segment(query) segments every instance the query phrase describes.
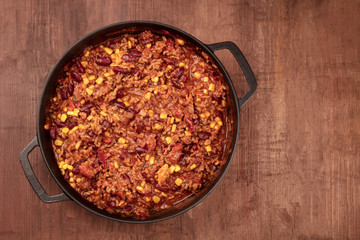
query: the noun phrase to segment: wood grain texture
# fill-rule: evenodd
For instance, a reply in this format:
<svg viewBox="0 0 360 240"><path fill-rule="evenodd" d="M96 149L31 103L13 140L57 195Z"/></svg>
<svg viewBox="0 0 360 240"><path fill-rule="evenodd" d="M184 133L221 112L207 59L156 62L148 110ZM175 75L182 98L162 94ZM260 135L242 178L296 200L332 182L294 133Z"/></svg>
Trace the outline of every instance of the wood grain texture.
<svg viewBox="0 0 360 240"><path fill-rule="evenodd" d="M0 149L1 153L0 182L0 239L230 239L360 239L360 1L315 0L243 1L218 0L200 1L138 1L84 1L0 0ZM241 111L241 132L236 156L224 179L210 196L195 208L178 217L154 224L134 225L112 222L92 214L71 201L52 204L45 204L38 199L24 175L18 160L20 152L36 134L36 115L39 98L46 76L59 58L72 44L86 34L104 25L126 20L153 20L173 25L195 36L206 43L211 43L229 40L235 42L245 54L258 80L258 89L255 95ZM31 163L41 183L50 195L59 193L60 189L51 177L42 159L39 149L35 149L30 155ZM220 51L216 53L223 62L235 83L239 96L247 89L241 71L228 51Z"/></svg>

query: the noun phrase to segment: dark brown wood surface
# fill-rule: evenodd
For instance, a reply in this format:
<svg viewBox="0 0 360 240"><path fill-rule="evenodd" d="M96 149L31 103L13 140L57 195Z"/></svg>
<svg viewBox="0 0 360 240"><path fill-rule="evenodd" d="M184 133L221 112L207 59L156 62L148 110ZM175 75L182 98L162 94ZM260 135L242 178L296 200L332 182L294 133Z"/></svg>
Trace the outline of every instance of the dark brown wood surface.
<svg viewBox="0 0 360 240"><path fill-rule="evenodd" d="M138 1L82 1L0 0L0 154L1 158L0 175L0 239L225 239L360 239L360 1L317 0L243 1L216 0L202 1ZM143 225L122 224L104 219L87 211L71 201L49 204L41 202L33 191L23 173L19 160L20 151L36 136L36 115L39 97L46 77L60 56L76 41L88 33L104 25L126 20L153 20L173 25L191 34L206 43L212 43L229 40L235 42L246 56L258 80L258 89L255 95L241 110L241 132L236 156L224 179L208 198L196 207L181 216L162 222ZM37 147L30 155L31 163L41 183L49 194L56 194L61 191L48 172ZM217 54L224 64L235 83L239 97L246 89L242 72L229 52L220 50Z"/></svg>

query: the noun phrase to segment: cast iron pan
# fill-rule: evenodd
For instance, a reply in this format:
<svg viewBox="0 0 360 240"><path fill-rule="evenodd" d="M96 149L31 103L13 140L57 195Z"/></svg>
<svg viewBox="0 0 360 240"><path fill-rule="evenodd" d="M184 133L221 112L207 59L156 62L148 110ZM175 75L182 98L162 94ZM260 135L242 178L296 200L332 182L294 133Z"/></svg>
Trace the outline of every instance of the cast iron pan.
<svg viewBox="0 0 360 240"><path fill-rule="evenodd" d="M205 44L189 34L183 31L171 26L159 23L144 21L132 21L113 24L99 29L89 34L74 44L60 59L47 77L40 99L37 117L37 135L20 154L20 161L26 176L32 187L40 199L47 203L51 203L68 200L72 200L91 212L106 218L120 222L135 223L145 223L154 222L167 219L178 215L187 211L202 201L215 187L220 181L229 167L236 150L238 140L240 123L240 110L243 106L255 92L257 85L255 77L247 61L242 53L234 43L229 41L210 44ZM158 33L168 32L172 35L181 37L191 44L197 46L211 57L213 61L218 67L224 78L225 83L228 87L228 103L230 107L230 116L227 116L234 122L229 128L229 137L224 156L227 160L215 178L201 191L170 209L162 211L150 218L145 220L129 218L123 218L119 215L109 213L104 210L100 210L94 205L83 198L65 181L59 169L55 160L48 131L43 128L45 121L47 103L55 91L57 78L63 71L63 67L77 55L81 53L83 49L90 45L94 45L128 32L140 32L145 30L149 30ZM60 195L49 196L43 189L33 171L28 159L28 154L37 146L39 146L46 165L50 173L63 191ZM214 52L222 49L228 49L232 54L240 66L246 78L250 90L243 97L238 98L231 80L228 74Z"/></svg>

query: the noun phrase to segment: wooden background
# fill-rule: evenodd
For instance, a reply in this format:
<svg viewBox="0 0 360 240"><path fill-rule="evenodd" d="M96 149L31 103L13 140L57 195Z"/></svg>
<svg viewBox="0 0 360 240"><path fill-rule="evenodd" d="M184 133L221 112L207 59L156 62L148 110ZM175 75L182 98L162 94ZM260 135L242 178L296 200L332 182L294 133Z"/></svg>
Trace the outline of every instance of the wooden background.
<svg viewBox="0 0 360 240"><path fill-rule="evenodd" d="M360 1L305 0L233 1L228 0L190 1L157 1L153 0L109 1L82 1L0 0L0 154L1 158L0 177L0 239L9 239L225 239L360 239ZM24 175L19 162L19 154L36 134L36 115L40 93L46 76L59 58L73 43L88 33L104 25L127 20L151 20L173 25L195 36L207 44L228 40L235 42L244 52L258 80L258 89L255 95L242 109L240 141L235 159L222 182L208 198L192 210L178 217L158 223L142 225L123 224L106 220L87 211L71 201L52 204L45 204L38 199ZM60 190L51 177L37 147L30 155L32 165L42 184L49 194L59 194ZM246 89L242 73L229 52L220 50L217 54L224 63L235 84L240 97Z"/></svg>

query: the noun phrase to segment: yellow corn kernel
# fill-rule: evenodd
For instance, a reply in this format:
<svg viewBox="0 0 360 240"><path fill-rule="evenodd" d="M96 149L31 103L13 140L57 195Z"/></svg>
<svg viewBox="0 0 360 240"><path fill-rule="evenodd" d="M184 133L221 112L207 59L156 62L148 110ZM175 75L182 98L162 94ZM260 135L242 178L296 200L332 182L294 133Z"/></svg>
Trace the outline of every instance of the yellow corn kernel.
<svg viewBox="0 0 360 240"><path fill-rule="evenodd" d="M78 112L72 111L67 111L67 115L71 116L78 117Z"/></svg>
<svg viewBox="0 0 360 240"><path fill-rule="evenodd" d="M109 53L109 55L113 53L113 50L109 48L105 47L104 50L105 50L108 55Z"/></svg>
<svg viewBox="0 0 360 240"><path fill-rule="evenodd" d="M161 112L160 117L162 119L166 119L167 118L167 114L165 112Z"/></svg>
<svg viewBox="0 0 360 240"><path fill-rule="evenodd" d="M220 126L221 125L216 125L214 128L214 129L219 130Z"/></svg>
<svg viewBox="0 0 360 240"><path fill-rule="evenodd" d="M157 77L155 77L151 79L153 82L157 83L159 80L159 78Z"/></svg>
<svg viewBox="0 0 360 240"><path fill-rule="evenodd" d="M86 86L89 82L89 79L87 78L83 78L83 82Z"/></svg>
<svg viewBox="0 0 360 240"><path fill-rule="evenodd" d="M210 128L214 128L216 124L215 122L211 122L210 124Z"/></svg>
<svg viewBox="0 0 360 240"><path fill-rule="evenodd" d="M104 73L104 75L105 77L109 77L111 75L109 74L111 73L108 72Z"/></svg>
<svg viewBox="0 0 360 240"><path fill-rule="evenodd" d="M71 171L73 170L73 166L72 165L68 165L67 168L68 169Z"/></svg>
<svg viewBox="0 0 360 240"><path fill-rule="evenodd" d="M124 102L125 106L128 107L130 106L130 103L128 102Z"/></svg>
<svg viewBox="0 0 360 240"><path fill-rule="evenodd" d="M156 89L154 92L154 94L158 94L158 90Z"/></svg>
<svg viewBox="0 0 360 240"><path fill-rule="evenodd" d="M146 100L150 100L151 96L151 92L149 92L145 94L145 98Z"/></svg>
<svg viewBox="0 0 360 240"><path fill-rule="evenodd" d="M145 45L147 46L145 47L150 48L152 44L150 43L149 43Z"/></svg>
<svg viewBox="0 0 360 240"><path fill-rule="evenodd" d="M120 53L120 49L115 49L115 54L119 54Z"/></svg>
<svg viewBox="0 0 360 240"><path fill-rule="evenodd" d="M170 123L173 124L174 122L174 117L171 117Z"/></svg>
<svg viewBox="0 0 360 240"><path fill-rule="evenodd" d="M174 197L175 196L171 196L167 198L170 200L174 198Z"/></svg>
<svg viewBox="0 0 360 240"><path fill-rule="evenodd" d="M140 191L143 191L143 187L139 186L137 186L136 189Z"/></svg>
<svg viewBox="0 0 360 240"><path fill-rule="evenodd" d="M153 117L154 115L154 111L153 110L149 110L148 113L150 117Z"/></svg>
<svg viewBox="0 0 360 240"><path fill-rule="evenodd" d="M117 162L114 162L114 166L117 170L119 167L119 166Z"/></svg>
<svg viewBox="0 0 360 240"><path fill-rule="evenodd" d="M109 71L110 76L111 75L115 75L115 73L111 68Z"/></svg>
<svg viewBox="0 0 360 240"><path fill-rule="evenodd" d="M65 170L66 170L68 166L69 165L65 163L62 165L62 169Z"/></svg>
<svg viewBox="0 0 360 240"><path fill-rule="evenodd" d="M76 148L77 151L80 147L82 142L80 139L76 144L75 148Z"/></svg>
<svg viewBox="0 0 360 240"><path fill-rule="evenodd" d="M83 124L79 124L78 126L81 130L82 128L83 130L84 126Z"/></svg>
<svg viewBox="0 0 360 240"><path fill-rule="evenodd" d="M172 127L171 132L175 132L176 130L177 125L175 124L173 124Z"/></svg>
<svg viewBox="0 0 360 240"><path fill-rule="evenodd" d="M63 129L62 127L62 132L66 134L69 132L69 128L65 127Z"/></svg>
<svg viewBox="0 0 360 240"><path fill-rule="evenodd" d="M149 162L150 164L154 164L155 160L155 157L153 155L151 158L150 156Z"/></svg>
<svg viewBox="0 0 360 240"><path fill-rule="evenodd" d="M209 86L209 90L212 91L216 90L215 89L215 84L211 83Z"/></svg>
<svg viewBox="0 0 360 240"><path fill-rule="evenodd" d="M206 89L203 90L204 94L208 94L208 90Z"/></svg>
<svg viewBox="0 0 360 240"><path fill-rule="evenodd" d="M86 61L81 61L81 65L84 67L88 66L88 62Z"/></svg>
<svg viewBox="0 0 360 240"><path fill-rule="evenodd" d="M149 160L150 156L148 153L145 157L145 160Z"/></svg>
<svg viewBox="0 0 360 240"><path fill-rule="evenodd" d="M87 118L88 121L92 121L90 120L94 117L91 115L90 114Z"/></svg>
<svg viewBox="0 0 360 240"><path fill-rule="evenodd" d="M181 45L184 45L184 40L180 39L176 39L177 43Z"/></svg>
<svg viewBox="0 0 360 240"><path fill-rule="evenodd" d="M76 185L75 183L71 183L70 185L73 189L74 187L75 189Z"/></svg>
<svg viewBox="0 0 360 240"><path fill-rule="evenodd" d="M206 151L209 152L212 150L211 145L210 147L209 145L205 147Z"/></svg>
<svg viewBox="0 0 360 240"><path fill-rule="evenodd" d="M169 170L171 174L174 172L175 168L175 166L171 165L173 166L170 166Z"/></svg>
<svg viewBox="0 0 360 240"><path fill-rule="evenodd" d="M205 118L205 115L201 113L200 116L201 118Z"/></svg>
<svg viewBox="0 0 360 240"><path fill-rule="evenodd" d="M175 184L178 186L182 186L181 185L183 181L182 179L178 178L175 180Z"/></svg>
<svg viewBox="0 0 360 240"><path fill-rule="evenodd" d="M172 66L170 65L167 66L168 69L172 69Z"/></svg>
<svg viewBox="0 0 360 240"><path fill-rule="evenodd" d="M78 183L82 182L81 181L81 178L77 178L76 181Z"/></svg>
<svg viewBox="0 0 360 240"><path fill-rule="evenodd" d="M208 77L204 77L203 80L204 82L208 82L209 78Z"/></svg>
<svg viewBox="0 0 360 240"><path fill-rule="evenodd" d="M215 119L216 122L220 122L221 120L221 118L217 117Z"/></svg>
<svg viewBox="0 0 360 240"><path fill-rule="evenodd" d="M70 171L69 175L71 178L75 175L71 172Z"/></svg>
<svg viewBox="0 0 360 240"><path fill-rule="evenodd" d="M167 194L163 192L160 194L165 197L167 197Z"/></svg>
<svg viewBox="0 0 360 240"><path fill-rule="evenodd" d="M170 137L166 137L166 139L165 139L168 145L169 144L172 142L172 138Z"/></svg>
<svg viewBox="0 0 360 240"><path fill-rule="evenodd" d="M98 77L100 78L97 78L96 82L97 84L101 84L102 83L104 79L102 77Z"/></svg>
<svg viewBox="0 0 360 240"><path fill-rule="evenodd" d="M61 152L60 149L58 149L55 151L59 154Z"/></svg>
<svg viewBox="0 0 360 240"><path fill-rule="evenodd" d="M117 114L113 114L113 116L118 122L120 120L119 116Z"/></svg>
<svg viewBox="0 0 360 240"><path fill-rule="evenodd" d="M154 192L158 193L162 192L160 190L156 189L154 189Z"/></svg>
<svg viewBox="0 0 360 240"><path fill-rule="evenodd" d="M89 51L86 51L84 55L86 57L90 56L89 55Z"/></svg>
<svg viewBox="0 0 360 240"><path fill-rule="evenodd" d="M150 202L151 198L149 197L145 197L146 201L149 202Z"/></svg>
<svg viewBox="0 0 360 240"><path fill-rule="evenodd" d="M181 62L179 63L179 67L181 67L185 66L185 63Z"/></svg>
<svg viewBox="0 0 360 240"><path fill-rule="evenodd" d="M93 91L92 89L88 88L86 88L86 91L88 95L92 95Z"/></svg>
<svg viewBox="0 0 360 240"><path fill-rule="evenodd" d="M181 169L182 168L178 165L175 165L175 169L174 170L175 172L179 172Z"/></svg>
<svg viewBox="0 0 360 240"><path fill-rule="evenodd" d="M185 136L191 136L191 133L189 131L185 131Z"/></svg>
<svg viewBox="0 0 360 240"><path fill-rule="evenodd" d="M125 196L126 195L128 196L131 195L131 192L126 192Z"/></svg>
<svg viewBox="0 0 360 240"><path fill-rule="evenodd" d="M209 117L210 115L209 111L208 113L207 111L205 114L206 117Z"/></svg>
<svg viewBox="0 0 360 240"><path fill-rule="evenodd" d="M224 100L222 100L222 106L225 107L226 105L226 101Z"/></svg>
<svg viewBox="0 0 360 240"><path fill-rule="evenodd" d="M220 120L218 123L219 126L222 126L223 124L222 120L221 122Z"/></svg>
<svg viewBox="0 0 360 240"><path fill-rule="evenodd" d="M49 124L45 124L44 127L44 129L49 130L50 128Z"/></svg>
<svg viewBox="0 0 360 240"><path fill-rule="evenodd" d="M128 41L128 48L131 49L132 47L131 41Z"/></svg>
<svg viewBox="0 0 360 240"><path fill-rule="evenodd" d="M179 118L175 118L175 122L180 122L182 120Z"/></svg>
<svg viewBox="0 0 360 240"><path fill-rule="evenodd" d="M55 103L57 101L57 97L54 97L53 100Z"/></svg>
<svg viewBox="0 0 360 240"><path fill-rule="evenodd" d="M155 195L154 197L153 195L153 199L154 203L159 203L160 201L160 197L159 197Z"/></svg>
<svg viewBox="0 0 360 240"><path fill-rule="evenodd" d="M156 123L155 124L153 128L157 130L161 130L162 128L162 126L160 124Z"/></svg>
<svg viewBox="0 0 360 240"><path fill-rule="evenodd" d="M190 167L191 170L195 169L197 167L196 164L192 164Z"/></svg>
<svg viewBox="0 0 360 240"><path fill-rule="evenodd" d="M201 75L200 73L196 72L194 74L194 78L199 79L200 79Z"/></svg>
<svg viewBox="0 0 360 240"><path fill-rule="evenodd" d="M122 144L126 143L126 139L125 139L121 137L118 139L118 142Z"/></svg>
<svg viewBox="0 0 360 240"><path fill-rule="evenodd" d="M65 164L64 163L62 160L59 164L59 168L63 168L61 167Z"/></svg>
<svg viewBox="0 0 360 240"><path fill-rule="evenodd" d="M146 183L147 182L143 181L142 180L141 187L144 187Z"/></svg>
<svg viewBox="0 0 360 240"><path fill-rule="evenodd" d="M54 141L54 143L56 146L60 146L64 143L60 140L58 139Z"/></svg>
<svg viewBox="0 0 360 240"><path fill-rule="evenodd" d="M107 113L106 113L102 111L101 110L100 114L105 117L107 116Z"/></svg>
<svg viewBox="0 0 360 240"><path fill-rule="evenodd" d="M67 115L65 114L61 114L60 119L62 122L65 122L67 118Z"/></svg>
<svg viewBox="0 0 360 240"><path fill-rule="evenodd" d="M91 79L91 81L94 80L96 77L94 75L92 75L88 77L90 81Z"/></svg>
<svg viewBox="0 0 360 240"><path fill-rule="evenodd" d="M106 131L105 134L106 137L109 137L110 136L110 132Z"/></svg>
<svg viewBox="0 0 360 240"><path fill-rule="evenodd" d="M68 134L71 134L77 130L78 128L78 126L76 126L68 132L70 133Z"/></svg>

